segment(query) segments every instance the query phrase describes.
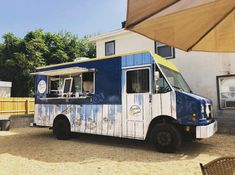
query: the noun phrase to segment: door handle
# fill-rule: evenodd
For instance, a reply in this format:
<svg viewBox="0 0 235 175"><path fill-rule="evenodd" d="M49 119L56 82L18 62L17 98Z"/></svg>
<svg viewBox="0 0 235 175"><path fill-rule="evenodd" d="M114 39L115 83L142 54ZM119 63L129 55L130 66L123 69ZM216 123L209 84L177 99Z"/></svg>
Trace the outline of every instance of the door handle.
<svg viewBox="0 0 235 175"><path fill-rule="evenodd" d="M153 102L152 101L152 94L149 94L149 103Z"/></svg>

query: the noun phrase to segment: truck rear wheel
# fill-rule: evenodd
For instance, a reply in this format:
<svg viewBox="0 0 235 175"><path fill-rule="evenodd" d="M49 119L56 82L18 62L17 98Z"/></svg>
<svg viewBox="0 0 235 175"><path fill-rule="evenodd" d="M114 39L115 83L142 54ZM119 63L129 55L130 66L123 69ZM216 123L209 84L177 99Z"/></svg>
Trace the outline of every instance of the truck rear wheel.
<svg viewBox="0 0 235 175"><path fill-rule="evenodd" d="M171 153L176 151L180 146L182 142L182 140L180 132L176 127L170 124L164 123L160 123L162 124L158 124L153 127L150 134L150 139L151 143L155 145L158 151L167 153Z"/></svg>
<svg viewBox="0 0 235 175"><path fill-rule="evenodd" d="M67 118L61 117L57 117L59 118L56 118L53 124L53 133L56 137L57 139L62 140L68 140L70 138L71 134L70 128L70 124Z"/></svg>

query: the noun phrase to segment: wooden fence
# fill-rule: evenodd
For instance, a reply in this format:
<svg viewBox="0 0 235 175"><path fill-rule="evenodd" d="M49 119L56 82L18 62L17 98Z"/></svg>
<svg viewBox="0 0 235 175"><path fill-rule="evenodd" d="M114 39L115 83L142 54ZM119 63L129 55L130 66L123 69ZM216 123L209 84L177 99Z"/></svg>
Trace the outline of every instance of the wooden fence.
<svg viewBox="0 0 235 175"><path fill-rule="evenodd" d="M11 97L9 98L0 98L0 115L14 115L29 114L33 114L34 112L34 98L15 98Z"/></svg>

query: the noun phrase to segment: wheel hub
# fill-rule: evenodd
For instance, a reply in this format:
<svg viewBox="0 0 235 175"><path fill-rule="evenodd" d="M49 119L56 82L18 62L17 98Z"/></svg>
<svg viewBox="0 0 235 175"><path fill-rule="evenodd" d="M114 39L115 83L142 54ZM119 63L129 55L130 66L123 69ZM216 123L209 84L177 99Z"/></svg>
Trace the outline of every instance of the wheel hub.
<svg viewBox="0 0 235 175"><path fill-rule="evenodd" d="M172 141L172 138L170 133L166 132L162 131L164 132L159 132L159 134L157 136L157 141L160 145L165 146L170 145Z"/></svg>

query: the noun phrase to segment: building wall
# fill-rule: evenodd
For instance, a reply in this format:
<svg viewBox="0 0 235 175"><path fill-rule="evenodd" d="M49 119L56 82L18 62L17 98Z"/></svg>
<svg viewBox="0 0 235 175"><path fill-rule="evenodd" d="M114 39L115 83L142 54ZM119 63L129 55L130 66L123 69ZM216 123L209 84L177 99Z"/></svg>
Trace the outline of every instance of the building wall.
<svg viewBox="0 0 235 175"><path fill-rule="evenodd" d="M0 81L0 97L10 97L11 95L11 91L12 83L10 82Z"/></svg>
<svg viewBox="0 0 235 175"><path fill-rule="evenodd" d="M171 59L172 62L175 63L178 68L190 86L194 93L207 97L213 100L214 106L214 111L216 116L221 117L230 117L234 115L235 109L231 110L219 110L218 107L217 84L216 80L216 76L222 75L235 74L235 53L218 53L196 52L186 52L176 49L175 50L175 59ZM133 33L128 31L122 31L122 32L99 36L93 39L93 42L96 42L97 50L97 57L101 57L105 56L105 42L115 40L115 54L121 54L143 50L155 51L154 45L154 41L147 38L138 34Z"/></svg>
<svg viewBox="0 0 235 175"><path fill-rule="evenodd" d="M194 93L207 97L213 100L214 107L214 111L217 116L224 116L229 117L234 115L235 110L219 110L218 107L217 83L216 76L223 75L231 74L235 74L235 54L216 53L196 52L186 52L176 49L176 58L171 60L178 68L192 89Z"/></svg>
<svg viewBox="0 0 235 175"><path fill-rule="evenodd" d="M105 38L106 39L97 40L96 43L97 53L97 57L101 57L105 56L105 42L115 40L115 53L117 54L121 54L131 52L139 51L144 50L148 50L154 52L154 41L149 39L145 37L144 36L129 32L124 32L126 33L117 36L113 36Z"/></svg>
<svg viewBox="0 0 235 175"><path fill-rule="evenodd" d="M10 97L11 95L11 88L7 87L0 87L0 97Z"/></svg>

